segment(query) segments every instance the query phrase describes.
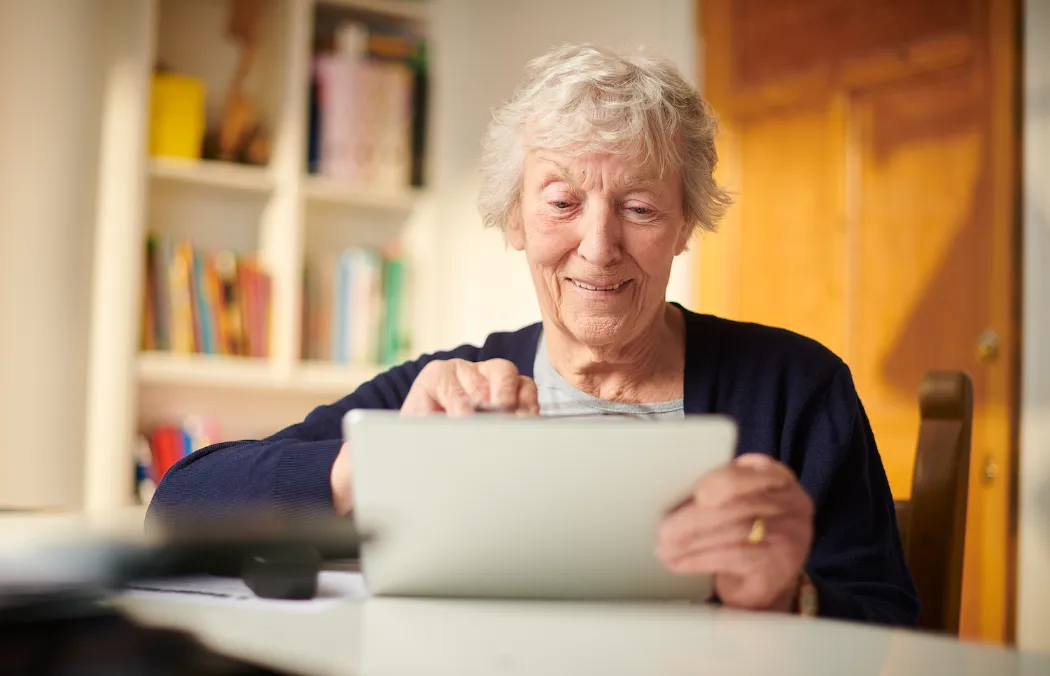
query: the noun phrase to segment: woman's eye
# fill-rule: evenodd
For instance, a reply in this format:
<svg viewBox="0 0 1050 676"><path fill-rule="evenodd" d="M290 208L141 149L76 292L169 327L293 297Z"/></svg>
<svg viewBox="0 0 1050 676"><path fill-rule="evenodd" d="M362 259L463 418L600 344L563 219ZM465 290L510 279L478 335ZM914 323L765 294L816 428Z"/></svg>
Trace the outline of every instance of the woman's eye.
<svg viewBox="0 0 1050 676"><path fill-rule="evenodd" d="M551 203L554 208L560 210L564 210L569 208L573 205L569 202L565 201L555 201Z"/></svg>
<svg viewBox="0 0 1050 676"><path fill-rule="evenodd" d="M650 215L652 212L652 210L644 207L631 207L630 210L635 213L639 215Z"/></svg>

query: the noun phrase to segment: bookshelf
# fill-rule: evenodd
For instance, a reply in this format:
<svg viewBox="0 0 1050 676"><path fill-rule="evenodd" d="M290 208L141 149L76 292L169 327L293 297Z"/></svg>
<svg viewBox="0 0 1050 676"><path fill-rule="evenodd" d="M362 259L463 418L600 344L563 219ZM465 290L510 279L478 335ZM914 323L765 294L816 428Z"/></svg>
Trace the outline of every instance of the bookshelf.
<svg viewBox="0 0 1050 676"><path fill-rule="evenodd" d="M212 387L232 389L259 389L272 387L278 383L270 360L258 358L192 354L175 354L159 351L144 351L139 354L137 361L137 378L143 384Z"/></svg>
<svg viewBox="0 0 1050 676"><path fill-rule="evenodd" d="M405 215L411 213L424 193L418 189L409 189L376 193L345 185L320 177L312 176L304 180L303 190L305 198L312 203L384 211Z"/></svg>
<svg viewBox="0 0 1050 676"><path fill-rule="evenodd" d="M189 160L177 158L155 157L150 159L149 170L151 179L157 183L182 184L219 190L242 191L251 193L268 194L273 190L275 183L271 174L266 168L215 161L203 160Z"/></svg>
<svg viewBox="0 0 1050 676"><path fill-rule="evenodd" d="M312 363L304 361L288 372L279 372L268 359L195 354L186 355L147 351L139 354L136 368L138 381L144 385L182 387L204 387L218 390L279 391L309 395L341 396L347 394L355 387L374 377L383 369L378 365Z"/></svg>
<svg viewBox="0 0 1050 676"><path fill-rule="evenodd" d="M418 22L426 22L429 18L429 8L425 0L324 0L323 4L333 7L338 7L374 13L391 17Z"/></svg>
<svg viewBox="0 0 1050 676"><path fill-rule="evenodd" d="M425 0L263 0L255 63L243 85L270 146L265 164L153 155L149 147L151 83L155 65L204 82L206 130L214 130L222 118L228 82L238 63L238 47L226 35L232 0L138 0L124 4L117 30L132 37L113 47L113 74L107 89L101 152L92 344L89 359L85 502L88 509L111 509L134 502L133 450L139 435L153 425L198 412L215 417L227 439L266 435L298 420L310 409L342 397L383 370L378 359L342 358L343 363L305 358L303 321L304 272L319 261L359 247L419 252L420 247L400 246L428 193L424 187L403 184L363 185L310 173L309 159L312 64L318 40L340 22L357 20L426 37L430 10ZM148 274L146 242L151 237L192 243L193 249L227 252L256 259L269 277L269 317L265 356L241 356L143 349L144 291ZM406 252L403 263L411 272L417 263Z"/></svg>

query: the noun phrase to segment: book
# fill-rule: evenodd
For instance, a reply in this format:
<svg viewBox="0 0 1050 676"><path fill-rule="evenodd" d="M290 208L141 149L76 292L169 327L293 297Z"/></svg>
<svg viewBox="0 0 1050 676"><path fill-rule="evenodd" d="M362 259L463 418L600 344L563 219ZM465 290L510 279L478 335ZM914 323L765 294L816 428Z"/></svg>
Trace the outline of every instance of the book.
<svg viewBox="0 0 1050 676"><path fill-rule="evenodd" d="M379 358L381 364L388 365L396 363L403 355L405 350L403 333L404 305L402 297L404 284L404 262L399 258L392 258L387 261L384 269L383 290L383 307L384 313L380 339Z"/></svg>
<svg viewBox="0 0 1050 676"><path fill-rule="evenodd" d="M171 350L180 353L192 353L196 351L197 333L194 328L194 319L191 280L192 248L188 242L180 242L170 250L171 258L167 266L168 289L170 293L171 313L171 321L173 332Z"/></svg>
<svg viewBox="0 0 1050 676"><path fill-rule="evenodd" d="M311 82L307 152L308 171L347 185L392 190L421 184L424 160L427 93L427 62L424 42L420 36L383 26L375 26L356 20L339 23L326 46L314 59Z"/></svg>
<svg viewBox="0 0 1050 676"><path fill-rule="evenodd" d="M350 184L364 184L364 157L369 143L367 132L356 133L365 128L364 114L367 108L363 98L368 95L367 79L370 74L362 61L349 55L331 54L319 58L315 65L319 87L320 111L319 116L319 172L322 176Z"/></svg>
<svg viewBox="0 0 1050 676"><path fill-rule="evenodd" d="M195 248L187 241L151 235L146 246L146 276L143 296L142 349L222 355L264 357L269 354L269 340L272 287L271 277L256 256L225 251L214 252Z"/></svg>
<svg viewBox="0 0 1050 676"><path fill-rule="evenodd" d="M186 416L178 423L158 425L138 437L134 454L135 469L138 495L147 503L153 491L173 465L192 453L222 441L221 429L217 420L208 416L195 414Z"/></svg>
<svg viewBox="0 0 1050 676"><path fill-rule="evenodd" d="M369 248L351 248L325 258L311 260L304 266L305 328L301 355L305 359L364 365L392 364L403 357L407 348L404 319L405 263L400 257Z"/></svg>

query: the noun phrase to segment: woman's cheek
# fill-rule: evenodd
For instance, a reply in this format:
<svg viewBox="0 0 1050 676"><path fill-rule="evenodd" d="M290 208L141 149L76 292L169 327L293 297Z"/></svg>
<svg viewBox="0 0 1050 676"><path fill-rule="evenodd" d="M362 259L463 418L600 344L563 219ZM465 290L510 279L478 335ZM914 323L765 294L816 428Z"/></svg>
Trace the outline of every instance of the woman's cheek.
<svg viewBox="0 0 1050 676"><path fill-rule="evenodd" d="M575 248L577 243L573 241L573 229L570 224L544 222L535 228L529 242L533 260L542 264L556 265L564 258L566 254Z"/></svg>
<svg viewBox="0 0 1050 676"><path fill-rule="evenodd" d="M567 216L548 213L541 208L532 217L530 226L533 231L546 237L555 237L571 229L572 221Z"/></svg>
<svg viewBox="0 0 1050 676"><path fill-rule="evenodd" d="M632 257L648 273L657 274L665 269L669 270L675 256L675 247L677 243L677 238L674 234L656 229L638 231L626 242L626 246Z"/></svg>
<svg viewBox="0 0 1050 676"><path fill-rule="evenodd" d="M545 243L539 246L534 252L533 259L543 267L551 270L556 269L565 258L568 251L566 248Z"/></svg>

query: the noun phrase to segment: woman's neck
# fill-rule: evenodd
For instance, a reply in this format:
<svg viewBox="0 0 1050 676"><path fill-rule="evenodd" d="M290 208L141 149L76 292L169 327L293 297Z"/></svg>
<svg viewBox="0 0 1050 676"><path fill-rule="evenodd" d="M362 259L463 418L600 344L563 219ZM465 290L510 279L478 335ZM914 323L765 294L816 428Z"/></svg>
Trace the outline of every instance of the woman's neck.
<svg viewBox="0 0 1050 676"><path fill-rule="evenodd" d="M610 401L641 403L661 402L680 398L683 392L685 348L685 322L681 310L670 304L665 304L664 309L647 330L624 345L595 348L582 344L563 328L551 327L546 321L544 327L547 356L554 369L574 387L593 396Z"/></svg>

